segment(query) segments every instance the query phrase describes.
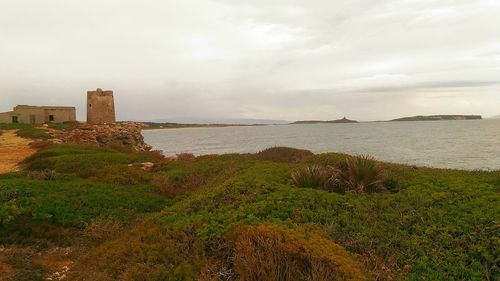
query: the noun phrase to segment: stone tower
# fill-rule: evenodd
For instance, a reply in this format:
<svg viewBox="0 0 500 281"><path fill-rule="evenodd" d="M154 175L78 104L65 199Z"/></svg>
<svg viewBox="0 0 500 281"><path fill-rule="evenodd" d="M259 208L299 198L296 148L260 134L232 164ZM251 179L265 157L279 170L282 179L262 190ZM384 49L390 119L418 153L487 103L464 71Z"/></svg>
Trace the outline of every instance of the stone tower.
<svg viewBox="0 0 500 281"><path fill-rule="evenodd" d="M87 124L108 124L116 122L114 104L113 91L104 91L99 88L95 91L87 91Z"/></svg>

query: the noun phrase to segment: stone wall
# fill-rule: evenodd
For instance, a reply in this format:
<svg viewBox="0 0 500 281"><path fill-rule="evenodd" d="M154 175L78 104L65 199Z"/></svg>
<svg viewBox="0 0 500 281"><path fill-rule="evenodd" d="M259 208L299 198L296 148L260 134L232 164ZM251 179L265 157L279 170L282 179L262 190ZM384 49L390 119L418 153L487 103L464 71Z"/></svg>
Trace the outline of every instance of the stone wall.
<svg viewBox="0 0 500 281"><path fill-rule="evenodd" d="M13 116L16 116L18 123L36 124L40 124L48 122L58 123L67 122L72 122L76 121L76 112L75 107L53 106L39 106L19 105L14 107L13 111L2 113L0 113L0 123L12 123ZM50 120L50 116L52 116L54 120Z"/></svg>
<svg viewBox="0 0 500 281"><path fill-rule="evenodd" d="M4 112L0 113L0 123L11 123L12 121L12 117L11 117L13 112L11 111L9 112Z"/></svg>
<svg viewBox="0 0 500 281"><path fill-rule="evenodd" d="M19 106L15 106L14 109L13 116L17 116L18 120L18 123L24 123L29 124L33 123L36 124L40 124L45 122L45 113L43 108L39 107Z"/></svg>
<svg viewBox="0 0 500 281"><path fill-rule="evenodd" d="M95 91L87 91L87 124L111 124L116 122L114 102L113 91L103 91L99 88Z"/></svg>
<svg viewBox="0 0 500 281"><path fill-rule="evenodd" d="M72 143L96 145L104 147L121 148L131 149L137 151L149 151L152 147L145 143L141 132L143 125L142 123L127 122L129 123L122 123L101 125L81 124L70 130L51 130L50 133L54 139L53 141L57 143Z"/></svg>
<svg viewBox="0 0 500 281"><path fill-rule="evenodd" d="M47 107L46 109L45 107L45 122L52 122L56 123L69 122L75 122L76 120L76 111L74 108L70 109L56 108ZM50 116L52 115L54 119L54 120L50 121Z"/></svg>

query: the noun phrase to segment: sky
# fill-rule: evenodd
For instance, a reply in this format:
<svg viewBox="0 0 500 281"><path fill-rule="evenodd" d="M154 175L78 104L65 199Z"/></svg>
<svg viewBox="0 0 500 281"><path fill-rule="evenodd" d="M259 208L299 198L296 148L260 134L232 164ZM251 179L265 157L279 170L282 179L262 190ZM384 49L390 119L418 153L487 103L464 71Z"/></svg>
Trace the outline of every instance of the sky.
<svg viewBox="0 0 500 281"><path fill-rule="evenodd" d="M309 119L331 120L346 117L362 121L391 119L406 116L436 114L480 114L486 117L500 114L500 0L253 0L245 1L223 0L85 0L0 0L0 111L7 111L17 104L76 106L78 119L86 120L86 91L98 88L114 91L118 120L218 121L240 119L304 120Z"/></svg>

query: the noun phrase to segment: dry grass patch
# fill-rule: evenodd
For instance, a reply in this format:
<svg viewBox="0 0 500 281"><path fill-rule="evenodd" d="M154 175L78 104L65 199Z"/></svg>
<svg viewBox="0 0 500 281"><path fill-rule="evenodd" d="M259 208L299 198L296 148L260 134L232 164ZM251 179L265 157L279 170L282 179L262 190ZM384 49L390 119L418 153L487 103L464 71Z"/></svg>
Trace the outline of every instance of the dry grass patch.
<svg viewBox="0 0 500 281"><path fill-rule="evenodd" d="M233 267L239 281L257 281L261 280L274 281L311 281L366 280L361 264L354 260L343 247L324 238L320 233L313 231L306 233L295 230L289 229L266 223L255 226L239 226L226 236L227 240L233 243L234 251L232 258Z"/></svg>
<svg viewBox="0 0 500 281"><path fill-rule="evenodd" d="M92 250L75 264L69 274L70 280L122 280L126 281L149 280L196 280L199 270L204 264L203 244L192 235L183 231L168 229L153 223L148 222L134 228L117 239L105 242Z"/></svg>

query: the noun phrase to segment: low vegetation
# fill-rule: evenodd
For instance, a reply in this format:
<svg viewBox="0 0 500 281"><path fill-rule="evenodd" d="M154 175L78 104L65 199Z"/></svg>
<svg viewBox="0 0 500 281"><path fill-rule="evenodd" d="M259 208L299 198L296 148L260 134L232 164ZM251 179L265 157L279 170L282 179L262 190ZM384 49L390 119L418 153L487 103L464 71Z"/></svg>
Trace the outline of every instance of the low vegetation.
<svg viewBox="0 0 500 281"><path fill-rule="evenodd" d="M186 161L194 160L196 158L193 154L189 153L181 153L176 155L177 160Z"/></svg>
<svg viewBox="0 0 500 281"><path fill-rule="evenodd" d="M35 128L22 128L17 131L16 134L21 137L33 139L46 139L50 138L50 136L46 130Z"/></svg>
<svg viewBox="0 0 500 281"><path fill-rule="evenodd" d="M0 123L0 130L15 130L22 129L33 128L33 125L20 123Z"/></svg>
<svg viewBox="0 0 500 281"><path fill-rule="evenodd" d="M15 134L21 137L33 139L46 139L50 138L50 136L47 131L39 128L34 127L33 125L27 124L16 123L4 124L0 123L0 131L3 130L17 130Z"/></svg>
<svg viewBox="0 0 500 281"><path fill-rule="evenodd" d="M317 281L354 280L366 280L361 264L352 259L352 258L343 247L332 242L313 230L306 232L286 228L268 223L252 226L236 226L234 230L228 233L225 238L229 243L229 247L232 251L231 258L235 275L242 281L265 280L284 280L288 281L297 280Z"/></svg>
<svg viewBox="0 0 500 281"><path fill-rule="evenodd" d="M51 169L57 172L78 175L84 177L88 177L93 176L99 173L102 175L102 169L111 165L127 164L137 162L143 162L149 160L149 155L141 153L127 153L107 148L102 148L93 146L67 144L63 145L52 145L43 149L38 153L33 155L25 160L23 164L28 171Z"/></svg>
<svg viewBox="0 0 500 281"><path fill-rule="evenodd" d="M77 128L80 123L77 121L65 121L67 122L59 123L48 123L48 127L51 128L61 130L72 130L76 128Z"/></svg>
<svg viewBox="0 0 500 281"><path fill-rule="evenodd" d="M256 154L234 154L164 159L156 153L136 153L79 145L53 145L44 148L25 161L25 172L0 176L0 248L5 254L0 256L0 276L7 280L42 280L64 269L58 264L69 264L65 280L198 280L203 281L296 280L496 280L500 278L499 260L500 240L500 172L446 170L414 167L378 162L368 157L353 157L332 153L315 155L307 151L284 148L272 148ZM129 163L154 162L154 167L149 172Z"/></svg>
<svg viewBox="0 0 500 281"><path fill-rule="evenodd" d="M152 178L151 174L140 168L136 167L131 167L127 165L123 164L117 164L104 167L97 172L95 174L92 178L94 180L112 184L127 185L133 185L149 183Z"/></svg>
<svg viewBox="0 0 500 281"><path fill-rule="evenodd" d="M381 192L389 190L394 191L397 184L393 179L387 179L384 173L382 166L369 156L360 156L354 157L350 156L343 161L338 162L334 165L321 166L315 165L311 165L297 169L292 174L292 179L295 185L299 187L306 187L319 188L333 192L338 192L342 193L348 191L358 193L364 193Z"/></svg>
<svg viewBox="0 0 500 281"><path fill-rule="evenodd" d="M292 172L291 177L295 185L299 187L317 188L321 188L328 189L331 177L335 177L334 173L333 175L334 170L329 167L324 167L316 165L310 165L308 166L299 168Z"/></svg>
<svg viewBox="0 0 500 281"><path fill-rule="evenodd" d="M261 151L255 155L257 159L262 160L266 160L270 161L290 163L297 162L302 162L313 155L311 151L299 149L284 147L273 147L271 148L265 149Z"/></svg>

